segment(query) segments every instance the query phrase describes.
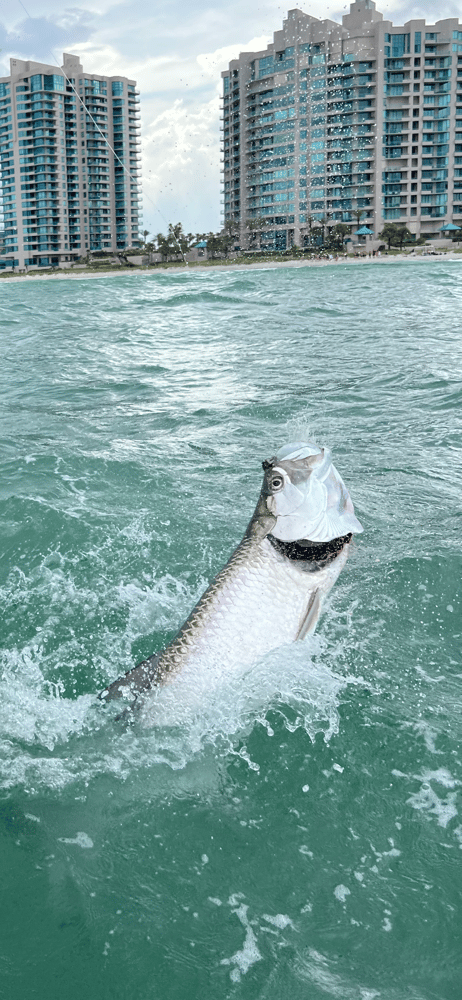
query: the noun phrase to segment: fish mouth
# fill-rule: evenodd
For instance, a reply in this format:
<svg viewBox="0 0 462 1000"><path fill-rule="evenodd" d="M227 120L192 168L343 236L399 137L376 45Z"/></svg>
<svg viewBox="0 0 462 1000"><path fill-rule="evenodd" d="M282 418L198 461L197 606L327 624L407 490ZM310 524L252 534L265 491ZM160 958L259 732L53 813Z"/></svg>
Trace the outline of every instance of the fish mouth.
<svg viewBox="0 0 462 1000"><path fill-rule="evenodd" d="M313 542L308 539L284 542L270 533L266 537L275 550L289 560L303 564L303 569L309 572L315 572L324 568L334 561L345 546L351 542L352 532L326 542Z"/></svg>

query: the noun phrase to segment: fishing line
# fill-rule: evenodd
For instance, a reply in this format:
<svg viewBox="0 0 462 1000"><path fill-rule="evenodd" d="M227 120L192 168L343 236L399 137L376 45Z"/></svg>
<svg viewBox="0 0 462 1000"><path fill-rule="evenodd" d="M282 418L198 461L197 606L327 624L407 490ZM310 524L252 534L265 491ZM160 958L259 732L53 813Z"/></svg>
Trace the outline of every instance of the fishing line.
<svg viewBox="0 0 462 1000"><path fill-rule="evenodd" d="M135 185L137 184L137 178L133 176L129 170L111 145L109 141L102 131L84 102L67 76L64 70L59 64L53 52L50 48L47 52L51 55L53 62L63 75L68 85L76 96L80 104L103 140L116 159L131 182ZM154 209L159 213L167 226L169 225L165 216L149 195L144 195L151 204ZM172 233L173 238L186 266L189 266L184 254L174 233ZM33 20L22 0L18 0L19 5L21 6L29 20Z"/></svg>

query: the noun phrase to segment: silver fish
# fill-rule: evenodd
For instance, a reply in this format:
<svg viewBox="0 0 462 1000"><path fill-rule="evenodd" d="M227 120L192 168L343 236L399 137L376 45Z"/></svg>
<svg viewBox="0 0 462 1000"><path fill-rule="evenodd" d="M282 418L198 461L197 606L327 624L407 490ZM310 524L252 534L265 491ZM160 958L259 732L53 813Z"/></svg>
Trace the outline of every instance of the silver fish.
<svg viewBox="0 0 462 1000"><path fill-rule="evenodd" d="M243 538L224 567L213 580L174 639L163 651L148 658L110 685L100 696L104 699L123 698L129 708L151 690L174 679L181 672L195 673L205 661L219 664L221 672L231 670L237 665L248 667L279 646L302 639L315 628L324 600L345 564L353 533L363 532L347 489L332 462L330 451L310 443L296 443L282 447L270 461L263 462L264 479L257 505Z"/></svg>

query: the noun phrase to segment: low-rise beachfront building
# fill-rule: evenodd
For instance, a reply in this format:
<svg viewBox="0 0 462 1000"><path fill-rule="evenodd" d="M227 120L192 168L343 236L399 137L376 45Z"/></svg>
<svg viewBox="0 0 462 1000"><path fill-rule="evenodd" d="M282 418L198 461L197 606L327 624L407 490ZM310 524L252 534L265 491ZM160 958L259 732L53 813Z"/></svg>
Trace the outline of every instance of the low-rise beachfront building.
<svg viewBox="0 0 462 1000"><path fill-rule="evenodd" d="M416 18L398 27L376 10L374 0L356 0L339 23L318 19L297 9L291 10L265 51L241 53L223 74L222 159L223 186L222 197L224 221L233 220L239 225L241 247L258 246L276 249L308 243L312 227L348 223L353 234L364 222L377 237L387 220L406 225L415 236L437 237L445 224L462 224L462 25L457 18L447 18L430 25Z"/></svg>
<svg viewBox="0 0 462 1000"><path fill-rule="evenodd" d="M124 77L85 73L77 56L64 54L62 68L16 59L10 60L10 77L0 79L0 176L3 223L0 227L0 269L51 266L70 262L95 250L118 252L139 242L141 193L140 184L139 96L135 82Z"/></svg>

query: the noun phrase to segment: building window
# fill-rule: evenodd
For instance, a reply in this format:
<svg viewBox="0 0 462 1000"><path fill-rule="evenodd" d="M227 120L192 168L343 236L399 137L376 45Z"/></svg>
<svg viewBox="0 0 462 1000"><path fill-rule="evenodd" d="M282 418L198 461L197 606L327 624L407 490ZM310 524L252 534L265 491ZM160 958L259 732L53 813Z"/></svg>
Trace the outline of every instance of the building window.
<svg viewBox="0 0 462 1000"><path fill-rule="evenodd" d="M392 57L399 57L410 52L410 34L391 34L392 52Z"/></svg>
<svg viewBox="0 0 462 1000"><path fill-rule="evenodd" d="M274 72L274 58L271 54L271 56L266 57L259 60L259 79L273 72Z"/></svg>
<svg viewBox="0 0 462 1000"><path fill-rule="evenodd" d="M64 91L65 87L65 81L64 77L56 74L51 75L44 75L44 90L49 91Z"/></svg>
<svg viewBox="0 0 462 1000"><path fill-rule="evenodd" d="M112 95L119 95L123 94L123 82L121 81L113 81L112 84Z"/></svg>

